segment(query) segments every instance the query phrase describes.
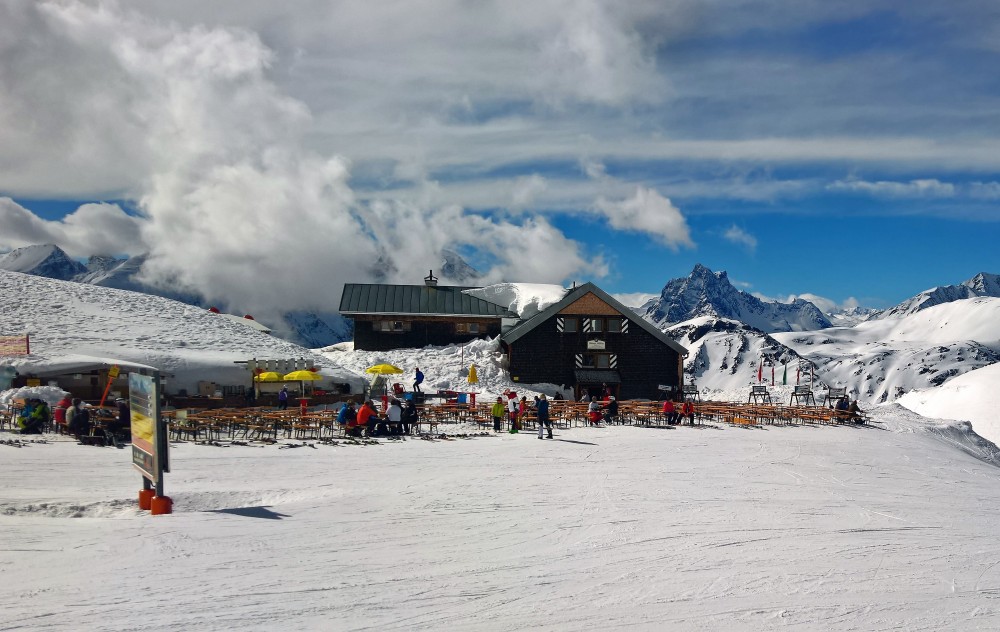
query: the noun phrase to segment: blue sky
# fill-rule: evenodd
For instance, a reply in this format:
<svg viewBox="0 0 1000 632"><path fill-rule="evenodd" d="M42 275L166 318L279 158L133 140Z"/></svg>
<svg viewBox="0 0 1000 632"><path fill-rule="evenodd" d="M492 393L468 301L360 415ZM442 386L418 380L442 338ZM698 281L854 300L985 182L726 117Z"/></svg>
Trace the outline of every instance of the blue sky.
<svg viewBox="0 0 1000 632"><path fill-rule="evenodd" d="M379 273L396 282L419 282L412 271L436 267L442 247L459 250L492 280L564 283L591 279L612 293L654 293L698 263L726 272L742 289L776 299L811 293L843 305L887 307L930 287L961 282L980 272L1000 272L1000 185L998 12L987 1L917 2L611 1L364 3L238 1L37 2L16 0L0 6L0 139L6 159L0 177L0 249L54 241L76 256L109 251L122 254L150 253L149 280L192 290L257 314L273 304L311 308L335 305L341 283L369 280ZM328 291L317 292L317 274Z"/></svg>

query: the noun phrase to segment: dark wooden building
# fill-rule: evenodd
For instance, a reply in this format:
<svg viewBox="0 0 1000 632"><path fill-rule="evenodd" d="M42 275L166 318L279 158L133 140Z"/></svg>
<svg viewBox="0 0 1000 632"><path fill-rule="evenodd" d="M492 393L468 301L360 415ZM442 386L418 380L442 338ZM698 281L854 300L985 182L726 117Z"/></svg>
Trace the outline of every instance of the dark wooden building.
<svg viewBox="0 0 1000 632"><path fill-rule="evenodd" d="M512 381L528 384L549 383L571 387L575 398L579 399L585 392L597 395L605 384L620 399L662 399L665 394L662 386L680 392L683 385L683 359L688 353L683 347L592 283L587 283L569 291L562 300L502 334L501 345L506 355Z"/></svg>
<svg viewBox="0 0 1000 632"><path fill-rule="evenodd" d="M341 314L354 320L354 336L355 350L387 350L401 348L419 348L428 345L440 346L467 342L474 339L487 337L494 338L500 335L503 319L516 319L517 315L502 306L465 293L470 287L438 286L432 274L421 285L345 284L339 310Z"/></svg>

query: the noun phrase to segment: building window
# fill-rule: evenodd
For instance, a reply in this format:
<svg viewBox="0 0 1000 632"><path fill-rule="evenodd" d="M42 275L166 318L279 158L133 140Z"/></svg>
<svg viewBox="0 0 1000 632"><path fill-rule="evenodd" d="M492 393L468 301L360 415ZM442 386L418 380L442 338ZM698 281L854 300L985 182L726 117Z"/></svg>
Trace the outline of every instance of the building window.
<svg viewBox="0 0 1000 632"><path fill-rule="evenodd" d="M582 355L582 359L580 368L603 369L608 369L611 365L610 359L612 354L606 353L587 353Z"/></svg>
<svg viewBox="0 0 1000 632"><path fill-rule="evenodd" d="M408 321L401 321L384 320L373 322L373 330L389 333L401 333L411 331L411 323Z"/></svg>
<svg viewBox="0 0 1000 632"><path fill-rule="evenodd" d="M576 333L578 330L578 318L564 318L564 333Z"/></svg>
<svg viewBox="0 0 1000 632"><path fill-rule="evenodd" d="M594 333L600 333L604 331L604 323L603 319L597 318L591 318L591 331Z"/></svg>
<svg viewBox="0 0 1000 632"><path fill-rule="evenodd" d="M480 323L455 323L455 329L456 333L480 334Z"/></svg>
<svg viewBox="0 0 1000 632"><path fill-rule="evenodd" d="M612 333L621 333L622 329L622 323L621 319L613 318L609 318L607 321L607 332Z"/></svg>

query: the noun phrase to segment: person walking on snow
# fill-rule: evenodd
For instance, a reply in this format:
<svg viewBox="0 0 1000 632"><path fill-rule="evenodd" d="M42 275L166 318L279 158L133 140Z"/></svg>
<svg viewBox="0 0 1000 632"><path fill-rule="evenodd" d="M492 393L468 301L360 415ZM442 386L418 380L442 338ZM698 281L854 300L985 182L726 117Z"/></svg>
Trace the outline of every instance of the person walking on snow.
<svg viewBox="0 0 1000 632"><path fill-rule="evenodd" d="M284 410L288 408L288 403L289 395L287 386L283 386L281 390L278 395L278 404L277 408L280 410Z"/></svg>
<svg viewBox="0 0 1000 632"><path fill-rule="evenodd" d="M549 415L549 403L544 394L542 394L536 404L536 408L538 431L538 438L543 439L543 423L547 430L547 438L553 439L552 424Z"/></svg>
<svg viewBox="0 0 1000 632"><path fill-rule="evenodd" d="M422 392L420 386L424 379L424 376L418 366L415 373L415 380L413 384L413 392Z"/></svg>

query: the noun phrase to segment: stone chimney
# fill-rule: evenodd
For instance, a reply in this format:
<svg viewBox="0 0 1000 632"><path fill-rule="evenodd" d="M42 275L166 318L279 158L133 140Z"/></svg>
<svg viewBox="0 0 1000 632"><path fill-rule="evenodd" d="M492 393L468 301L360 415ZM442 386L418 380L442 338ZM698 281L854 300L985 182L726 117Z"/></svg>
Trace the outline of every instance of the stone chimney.
<svg viewBox="0 0 1000 632"><path fill-rule="evenodd" d="M424 282L426 286L433 287L437 286L438 279L433 275L433 270L430 270L428 276L424 278Z"/></svg>

